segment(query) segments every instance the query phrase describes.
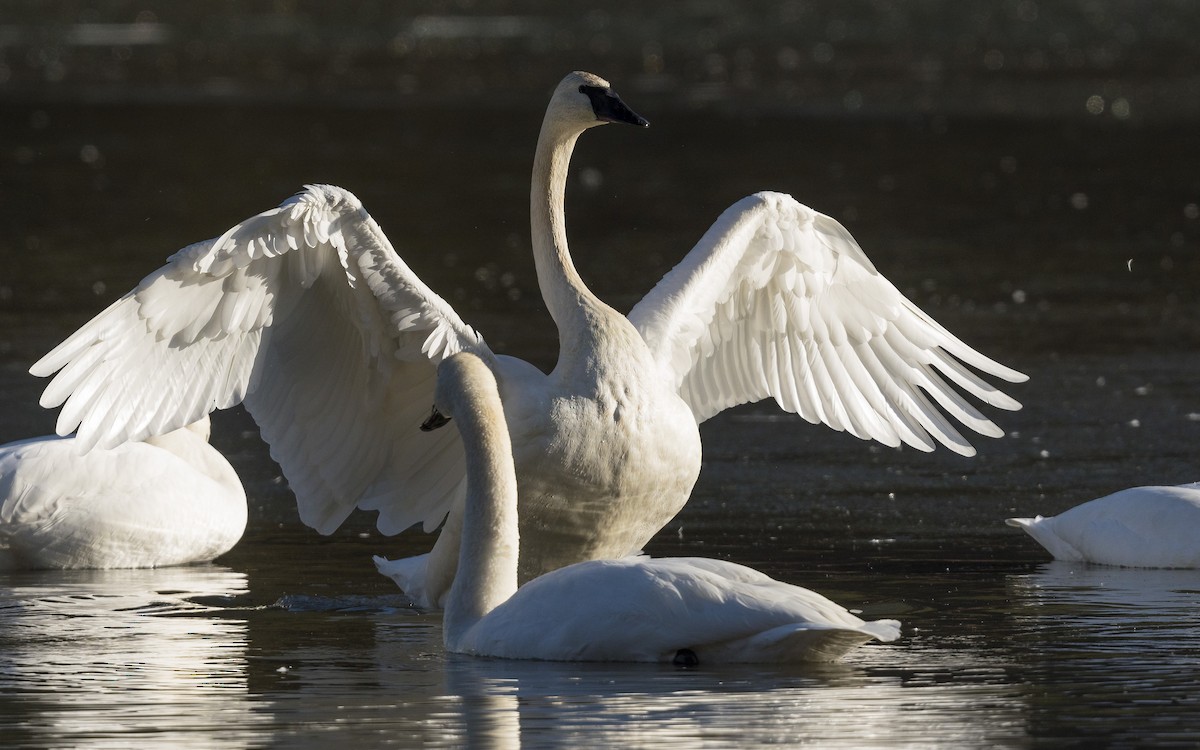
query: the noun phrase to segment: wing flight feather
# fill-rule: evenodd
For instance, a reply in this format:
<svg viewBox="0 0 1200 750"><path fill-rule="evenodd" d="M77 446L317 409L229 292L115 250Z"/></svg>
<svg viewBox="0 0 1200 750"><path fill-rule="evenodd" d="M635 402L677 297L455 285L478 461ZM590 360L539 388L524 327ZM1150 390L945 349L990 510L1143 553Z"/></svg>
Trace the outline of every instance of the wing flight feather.
<svg viewBox="0 0 1200 750"><path fill-rule="evenodd" d="M842 224L783 195L767 192L751 195L727 209L691 252L628 315L656 356L664 377L671 379L700 422L731 406L772 397L784 409L816 422L891 446L904 443L928 452L935 439L960 454L973 455L974 449L946 417L946 413L975 432L994 438L1004 434L955 388L998 409L1017 410L1021 405L963 365L1009 382L1023 382L1027 377L971 349L907 299L879 273Z"/></svg>
<svg viewBox="0 0 1200 750"><path fill-rule="evenodd" d="M408 268L355 196L334 186L311 185L278 207L241 222L217 238L190 245L35 364L31 373L54 377L41 397L43 407L63 406L56 429L64 435L77 430L81 450L111 446L180 428L213 410L245 402L296 495L301 519L324 534L336 529L356 506L380 511L379 527L395 532L419 522L429 528L438 524L462 483L462 446L455 430L421 433L417 428L432 403L435 367L442 358L465 348L492 358L480 336Z"/></svg>

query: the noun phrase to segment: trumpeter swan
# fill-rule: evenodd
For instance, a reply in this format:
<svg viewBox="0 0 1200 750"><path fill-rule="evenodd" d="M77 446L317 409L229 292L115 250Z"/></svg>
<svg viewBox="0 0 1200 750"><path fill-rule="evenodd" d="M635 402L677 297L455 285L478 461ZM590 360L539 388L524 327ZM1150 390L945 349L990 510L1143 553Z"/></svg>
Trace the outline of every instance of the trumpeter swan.
<svg viewBox="0 0 1200 750"><path fill-rule="evenodd" d="M439 367L435 400L441 410L457 420L466 453L466 490L457 573L446 601L443 638L449 651L494 657L575 661L732 662L828 661L871 639L890 641L900 637L899 623L893 620L866 622L816 592L774 580L749 568L725 561L699 558L654 559L641 556L583 561L544 574L518 587L518 487L509 432L495 378L477 355L464 352L445 360Z"/></svg>
<svg viewBox="0 0 1200 750"><path fill-rule="evenodd" d="M966 456L974 451L938 407L987 437L1002 436L952 385L996 407L1016 410L1020 405L959 363L1015 383L1026 377L974 351L917 308L877 271L841 224L778 193L758 193L729 207L689 254L625 318L590 292L573 266L565 237L564 196L570 157L579 134L606 121L645 125L598 76L577 72L566 76L551 96L538 140L531 189L531 236L539 287L559 332L559 361L548 376L523 360L494 354L453 309L414 275L354 195L334 186L314 186L216 237L187 247L32 366L34 375L57 374L41 397L44 407L63 405L56 428L62 435L76 429L83 445L109 447L178 427L212 410L245 402L296 496L302 521L330 534L356 508L378 511L378 529L392 535L420 522L429 531L451 515L431 554L410 562L406 589L424 604L435 605L449 587L457 560L456 512L464 491L463 444L453 428L414 434L432 399L436 364L460 350L484 356L496 372L514 447L521 503L521 580L582 559L619 557L640 549L685 504L701 466L699 423L730 406L771 397L787 410L863 438L933 450L935 440Z"/></svg>
<svg viewBox="0 0 1200 750"><path fill-rule="evenodd" d="M0 445L0 568L131 568L158 567L208 561L230 550L243 535L247 519L246 495L236 473L222 455L208 443L209 421L206 415L198 422L173 432L80 455L73 438L43 437Z"/></svg>
<svg viewBox="0 0 1200 750"><path fill-rule="evenodd" d="M1155 568L1200 568L1200 483L1178 486L1150 486L1127 489L1076 506L1056 516L1006 519L1007 524L1024 530L1059 560L1085 562L1117 566Z"/></svg>

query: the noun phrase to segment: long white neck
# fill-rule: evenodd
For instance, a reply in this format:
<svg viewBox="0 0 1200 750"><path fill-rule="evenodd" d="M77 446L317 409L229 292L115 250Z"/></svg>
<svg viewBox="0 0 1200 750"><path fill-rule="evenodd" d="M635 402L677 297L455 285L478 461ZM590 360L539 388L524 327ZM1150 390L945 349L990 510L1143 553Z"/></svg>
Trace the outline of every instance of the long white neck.
<svg viewBox="0 0 1200 750"><path fill-rule="evenodd" d="M577 139L585 128L562 119L551 106L546 114L539 136L532 174L530 207L531 237L539 285L546 305L559 331L561 353L587 324L587 312L603 305L585 285L575 268L569 252L566 235L564 203L569 164Z"/></svg>
<svg viewBox="0 0 1200 750"><path fill-rule="evenodd" d="M510 438L494 376L478 358L461 355L441 366L455 368L448 374L453 380L453 401L450 412L461 434L467 459L466 481L467 485L457 572L446 602L444 620L444 641L451 650L473 625L516 592L519 541L516 479ZM439 371L439 380L448 375Z"/></svg>

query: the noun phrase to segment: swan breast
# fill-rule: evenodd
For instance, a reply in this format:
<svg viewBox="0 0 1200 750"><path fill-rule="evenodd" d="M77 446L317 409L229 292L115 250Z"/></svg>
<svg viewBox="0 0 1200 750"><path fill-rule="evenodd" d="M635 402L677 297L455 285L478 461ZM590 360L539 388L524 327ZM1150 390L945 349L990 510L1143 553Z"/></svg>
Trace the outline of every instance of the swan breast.
<svg viewBox="0 0 1200 750"><path fill-rule="evenodd" d="M669 386L656 378L657 370L652 366L640 340L620 353L596 356L597 368L586 378L564 378L557 370L540 389L507 387L505 405L517 473L522 538L539 539L536 548L522 545L520 567L522 580L582 559L618 557L637 551L683 507L699 474L701 459L700 431L689 407Z"/></svg>

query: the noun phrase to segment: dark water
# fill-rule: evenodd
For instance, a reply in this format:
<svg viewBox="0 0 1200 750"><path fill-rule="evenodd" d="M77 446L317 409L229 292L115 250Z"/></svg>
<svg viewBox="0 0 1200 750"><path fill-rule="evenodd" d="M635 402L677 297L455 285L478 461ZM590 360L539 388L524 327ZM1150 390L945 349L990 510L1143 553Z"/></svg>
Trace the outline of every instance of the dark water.
<svg viewBox="0 0 1200 750"><path fill-rule="evenodd" d="M556 353L528 251L528 168L546 93L567 69L588 68L607 76L653 127L592 131L579 144L568 203L572 244L581 272L599 295L626 309L679 259L723 208L754 189L779 189L845 222L882 272L968 343L1032 376L1011 391L1026 409L995 417L1009 433L972 459L876 447L755 405L705 423L706 464L692 501L647 551L732 558L905 626L902 641L860 649L839 666L681 670L646 667L517 664L446 657L437 615L414 611L368 559L424 551L431 539L418 533L383 539L364 515L328 539L300 526L285 485L243 412L217 414L214 440L243 476L252 502L247 538L217 565L155 571L6 574L0 581L0 730L10 747L433 745L691 747L774 744L849 747L1195 746L1200 740L1195 672L1200 661L1200 573L1114 570L1048 563L1044 552L1001 521L1009 515L1050 514L1125 486L1195 482L1200 429L1200 282L1199 15L1188 3L688 3L654 13L616 2L581 15L536 3L419 3L407 14L367 3L350 12L248 3L235 15L113 3L89 10L11 4L0 30L0 442L52 431L54 416L35 405L42 384L25 372L36 358L180 247L277 203L307 181L340 183L360 196L413 268L501 350L547 366Z"/></svg>

